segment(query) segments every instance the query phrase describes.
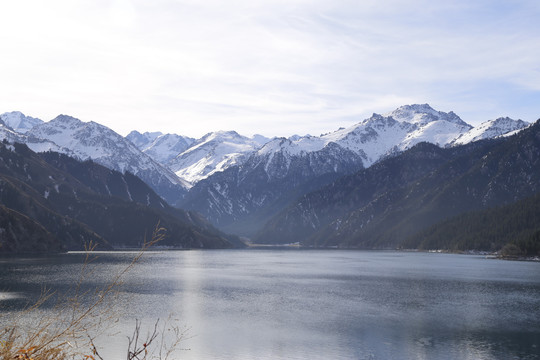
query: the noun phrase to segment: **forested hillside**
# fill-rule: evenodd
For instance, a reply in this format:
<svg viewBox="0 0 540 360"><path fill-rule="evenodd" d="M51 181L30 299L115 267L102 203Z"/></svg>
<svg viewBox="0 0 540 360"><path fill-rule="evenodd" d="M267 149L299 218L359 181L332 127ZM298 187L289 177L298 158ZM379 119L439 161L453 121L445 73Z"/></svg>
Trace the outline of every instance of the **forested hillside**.
<svg viewBox="0 0 540 360"><path fill-rule="evenodd" d="M215 229L199 215L172 208L141 180L131 174L121 174L90 161L81 163L67 156L54 153L36 154L25 145L2 143L0 147L0 201L3 206L0 212L0 252L28 252L59 251L69 249L83 249L85 245L91 242L98 244L100 248L107 249L118 247L140 247L158 223L167 229L168 235L161 245L185 248L224 248L242 245L235 236L228 236Z"/></svg>
<svg viewBox="0 0 540 360"><path fill-rule="evenodd" d="M433 226L405 240L401 245L405 249L464 251L468 250L501 251L504 256L535 256L540 255L540 193L506 206L501 206L481 211L467 212Z"/></svg>

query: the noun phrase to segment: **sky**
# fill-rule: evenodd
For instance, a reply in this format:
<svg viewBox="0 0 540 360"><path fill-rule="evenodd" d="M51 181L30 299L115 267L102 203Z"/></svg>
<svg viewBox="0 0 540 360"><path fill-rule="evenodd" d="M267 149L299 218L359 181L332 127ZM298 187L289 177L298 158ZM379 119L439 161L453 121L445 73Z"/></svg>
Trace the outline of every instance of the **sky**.
<svg viewBox="0 0 540 360"><path fill-rule="evenodd" d="M87 121L96 121L125 136L132 130L171 133L197 137L216 130L235 130L244 135L261 134L266 136L317 135L352 125L376 113L385 113L405 104L428 103L438 111L453 111L472 126L502 116L533 122L540 116L540 0L452 0L221 0L18 0L0 2L0 113L16 110L47 121L62 113Z"/></svg>

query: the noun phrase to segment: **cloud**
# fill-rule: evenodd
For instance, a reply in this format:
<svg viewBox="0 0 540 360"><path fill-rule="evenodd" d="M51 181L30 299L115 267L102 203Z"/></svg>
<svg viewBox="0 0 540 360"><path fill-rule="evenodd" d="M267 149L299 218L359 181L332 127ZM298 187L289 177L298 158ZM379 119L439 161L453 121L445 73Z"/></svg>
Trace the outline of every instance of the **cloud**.
<svg viewBox="0 0 540 360"><path fill-rule="evenodd" d="M337 1L317 0L189 1L161 0L71 1L53 0L46 2L22 0L0 4L5 20L0 23L0 38L4 50L0 60L0 79L4 85L0 93L5 105L46 119L60 112L103 123L124 134L132 129L176 132L196 136L221 128L235 129L246 134L265 131L267 135L329 131L362 119L374 112L386 112L405 103L428 102L444 111L454 110L468 122L480 121L478 113L470 110L476 107L491 107L503 98L514 98L517 90L527 100L539 93L538 68L540 30L537 21L540 10L536 1L465 1L437 2L420 0L402 1ZM522 114L537 111L537 101L516 108ZM501 87L500 91L489 91L494 84ZM512 116L512 103L506 113Z"/></svg>

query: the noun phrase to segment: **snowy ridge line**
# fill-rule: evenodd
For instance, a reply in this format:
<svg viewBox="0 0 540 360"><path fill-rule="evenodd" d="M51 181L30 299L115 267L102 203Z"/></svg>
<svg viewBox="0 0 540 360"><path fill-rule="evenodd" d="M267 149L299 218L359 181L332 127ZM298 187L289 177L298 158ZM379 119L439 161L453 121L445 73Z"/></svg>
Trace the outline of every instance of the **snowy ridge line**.
<svg viewBox="0 0 540 360"><path fill-rule="evenodd" d="M530 124L520 120L513 120L507 117L487 121L475 127L468 124L452 111L448 112L437 111L427 104L414 104L402 106L382 115L376 114L353 125L319 136L296 136L270 139L257 134L252 137L243 136L234 131L219 131L209 133L197 140L181 135L152 132L141 133L134 131L124 138L108 128L95 122L85 122L67 115L60 115L47 123L16 111L0 114L0 137L11 142L23 142L36 152L57 151L82 160L91 159L112 169L137 175L155 188L164 182L187 190L200 181L234 166L259 163L264 163L265 170L268 174L277 160L284 161L282 168L290 166L293 158L306 156L319 152L332 144L353 152L361 158L365 168L389 154L405 150L424 140L440 146L456 146L479 140L504 136L520 131Z"/></svg>

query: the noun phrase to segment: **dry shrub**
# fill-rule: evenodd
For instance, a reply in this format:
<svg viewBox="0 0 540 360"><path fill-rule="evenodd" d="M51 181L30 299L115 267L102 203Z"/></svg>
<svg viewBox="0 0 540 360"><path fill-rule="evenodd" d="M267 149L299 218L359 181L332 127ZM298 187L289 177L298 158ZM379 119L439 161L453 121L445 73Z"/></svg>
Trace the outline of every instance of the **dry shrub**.
<svg viewBox="0 0 540 360"><path fill-rule="evenodd" d="M130 263L112 278L104 287L91 291L82 291L82 283L92 275L89 266L95 258L92 252L95 248L91 243L86 249L86 257L82 267L79 279L70 295L59 296L53 309L44 315L39 311L40 307L54 296L54 292L44 290L36 303L8 320L6 326L0 317L0 360L24 359L43 360L63 360L70 359L93 360L102 359L94 342L98 335L111 328L117 320L113 304L118 299L119 287L125 274L135 265L147 250L165 237L165 229L157 225L150 241L146 241ZM153 331L143 338L141 332L140 322L136 321L134 332L130 337L126 356L127 360L142 359L169 359L178 349L180 341L185 338L186 332L175 325L172 319L162 322L157 319Z"/></svg>

